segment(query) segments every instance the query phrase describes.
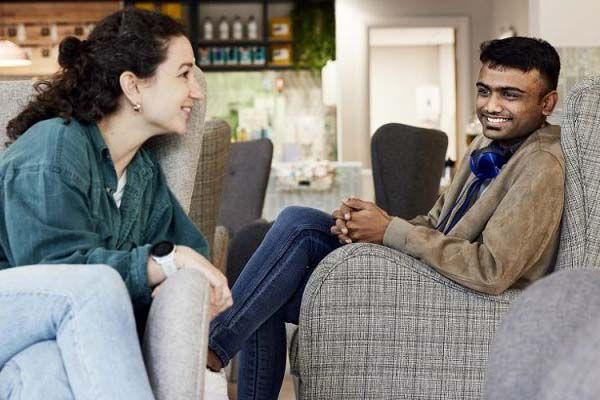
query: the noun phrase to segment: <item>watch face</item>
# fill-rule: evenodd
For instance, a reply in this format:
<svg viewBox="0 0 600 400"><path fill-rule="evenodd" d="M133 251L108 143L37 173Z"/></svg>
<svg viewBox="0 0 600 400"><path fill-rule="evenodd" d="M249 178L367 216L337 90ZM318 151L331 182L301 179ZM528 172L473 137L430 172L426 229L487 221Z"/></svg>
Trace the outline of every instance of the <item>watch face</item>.
<svg viewBox="0 0 600 400"><path fill-rule="evenodd" d="M157 257L162 257L166 256L172 252L174 248L174 244L171 242L167 241L163 241L153 246L152 251L152 255L156 256Z"/></svg>

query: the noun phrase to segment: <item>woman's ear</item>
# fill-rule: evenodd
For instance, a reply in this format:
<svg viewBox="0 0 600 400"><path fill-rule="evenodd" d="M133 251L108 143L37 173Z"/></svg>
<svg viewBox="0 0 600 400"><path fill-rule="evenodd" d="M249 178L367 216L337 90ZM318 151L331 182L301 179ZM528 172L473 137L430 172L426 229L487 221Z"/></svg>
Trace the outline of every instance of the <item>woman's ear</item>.
<svg viewBox="0 0 600 400"><path fill-rule="evenodd" d="M129 71L126 71L121 74L119 79L121 88L125 96L130 103L134 106L137 104L141 104L141 94L138 87L139 80L137 76L133 73Z"/></svg>

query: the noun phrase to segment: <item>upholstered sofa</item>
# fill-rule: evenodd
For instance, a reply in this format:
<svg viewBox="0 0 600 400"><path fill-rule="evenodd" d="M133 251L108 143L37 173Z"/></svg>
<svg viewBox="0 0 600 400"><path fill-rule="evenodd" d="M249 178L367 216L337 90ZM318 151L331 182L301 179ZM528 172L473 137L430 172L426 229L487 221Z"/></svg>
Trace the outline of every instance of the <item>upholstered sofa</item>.
<svg viewBox="0 0 600 400"><path fill-rule="evenodd" d="M153 302L147 321L143 343L143 351L149 377L157 399L202 399L203 392L209 316L208 309L208 283L200 272L188 269L179 271L165 282L160 292ZM201 150L208 148L222 149L221 145L209 142L229 138L229 127L221 121L204 122L206 98L194 110L190 118L188 133L183 137L174 135L160 137L148 144L158 156L170 187L186 211L192 210L194 215L202 214L202 218L195 221L201 226L212 226L213 232L207 232L211 243L222 185L219 181L223 173L218 165L224 164L225 160L217 162L217 166L211 169L219 180L205 174L197 174L198 169L206 167L206 160L201 159ZM2 81L0 85L0 102L3 108L0 114L0 153L4 150L6 141L6 124L23 106L32 92L31 81ZM194 73L206 94L205 80L200 70L196 69ZM209 153L203 157L226 157L226 153L218 150L216 155ZM203 132L207 132L208 142L203 142ZM201 186L204 192L200 194L193 192ZM208 197L211 201L201 201Z"/></svg>
<svg viewBox="0 0 600 400"><path fill-rule="evenodd" d="M500 320L520 290L510 290L499 296L486 295L469 290L444 277L420 261L392 249L372 244L355 244L342 247L324 259L310 278L303 296L299 328L291 342L290 356L293 373L299 377L299 393L301 399L480 399L491 343ZM600 267L600 122L600 78L593 78L578 84L568 96L561 140L566 160L566 195L559 250L555 270L563 270Z"/></svg>

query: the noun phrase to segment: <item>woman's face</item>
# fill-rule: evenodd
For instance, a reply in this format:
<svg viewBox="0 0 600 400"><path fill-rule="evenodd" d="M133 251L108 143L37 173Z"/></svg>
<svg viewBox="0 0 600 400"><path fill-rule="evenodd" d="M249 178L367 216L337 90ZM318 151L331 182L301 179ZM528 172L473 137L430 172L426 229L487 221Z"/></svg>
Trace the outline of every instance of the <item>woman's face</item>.
<svg viewBox="0 0 600 400"><path fill-rule="evenodd" d="M166 60L158 66L155 76L148 80L148 84L143 84L139 86L142 97L142 114L153 131L149 134L158 134L173 132L182 135L186 133L190 114L196 100L201 100L205 96L194 76L193 71L195 61L192 48L187 38L181 36L170 39Z"/></svg>

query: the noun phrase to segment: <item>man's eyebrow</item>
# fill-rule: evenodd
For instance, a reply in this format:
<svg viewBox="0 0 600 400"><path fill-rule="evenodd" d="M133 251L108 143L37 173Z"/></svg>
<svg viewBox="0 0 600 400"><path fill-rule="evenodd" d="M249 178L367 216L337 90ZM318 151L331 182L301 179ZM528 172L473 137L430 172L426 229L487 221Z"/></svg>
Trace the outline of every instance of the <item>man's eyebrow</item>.
<svg viewBox="0 0 600 400"><path fill-rule="evenodd" d="M517 87L505 86L504 86L493 88L481 82L477 82L476 85L478 87L482 87L488 90L492 90L494 89L504 91L514 91L525 94L527 92Z"/></svg>

